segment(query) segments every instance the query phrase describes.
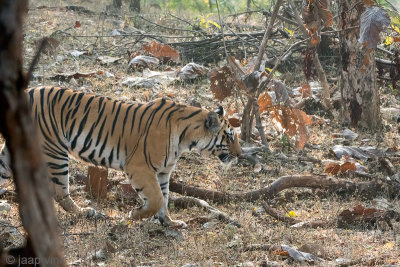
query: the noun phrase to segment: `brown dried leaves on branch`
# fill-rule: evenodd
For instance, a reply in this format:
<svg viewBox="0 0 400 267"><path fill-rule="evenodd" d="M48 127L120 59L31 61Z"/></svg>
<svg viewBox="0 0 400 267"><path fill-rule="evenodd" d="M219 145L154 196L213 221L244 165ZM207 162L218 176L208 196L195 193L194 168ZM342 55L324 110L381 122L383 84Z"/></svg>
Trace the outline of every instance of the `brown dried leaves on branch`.
<svg viewBox="0 0 400 267"><path fill-rule="evenodd" d="M360 37L359 41L362 45L368 49L375 49L377 46L377 44L380 40L379 34L385 27L390 26L390 18L386 11L379 7L375 6L371 6L366 8L366 10L362 14L360 18Z"/></svg>
<svg viewBox="0 0 400 267"><path fill-rule="evenodd" d="M273 106L273 102L271 96L267 93L269 92L265 92L261 94L258 99L259 111L261 113L265 111L266 111Z"/></svg>
<svg viewBox="0 0 400 267"><path fill-rule="evenodd" d="M295 144L297 149L301 150L309 138L309 134L307 126L311 124L311 120L305 112L295 108L278 104L274 106L271 96L266 92L261 94L258 100L258 104L260 109L260 113L266 111L272 119L274 126L278 132L287 134L289 136L295 138Z"/></svg>
<svg viewBox="0 0 400 267"><path fill-rule="evenodd" d="M158 43L154 41L151 42L151 43L143 45L143 50L147 51L148 52L154 56L160 59L164 62L166 62L170 60L177 62L179 59L179 53L174 49L168 45Z"/></svg>
<svg viewBox="0 0 400 267"><path fill-rule="evenodd" d="M327 0L308 0L304 1L303 10L303 17L305 25L310 34L311 38L311 43L316 46L320 41L320 35L319 33L321 29L322 21L325 27L329 27L332 25L333 17L332 13L329 9Z"/></svg>
<svg viewBox="0 0 400 267"><path fill-rule="evenodd" d="M232 94L232 89L234 85L234 82L233 75L230 69L226 66L225 66L220 69L216 71L212 71L210 75L211 89L216 99L220 100L221 101Z"/></svg>

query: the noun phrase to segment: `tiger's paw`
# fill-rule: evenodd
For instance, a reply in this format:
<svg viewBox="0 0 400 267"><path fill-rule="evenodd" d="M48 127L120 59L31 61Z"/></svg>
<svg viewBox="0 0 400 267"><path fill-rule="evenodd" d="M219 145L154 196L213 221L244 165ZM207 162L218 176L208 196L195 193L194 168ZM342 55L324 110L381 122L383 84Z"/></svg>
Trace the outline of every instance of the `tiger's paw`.
<svg viewBox="0 0 400 267"><path fill-rule="evenodd" d="M179 220L172 220L169 216L166 216L162 217L156 217L163 226L168 227L174 229L183 229L187 228L187 224L183 221Z"/></svg>
<svg viewBox="0 0 400 267"><path fill-rule="evenodd" d="M160 224L165 227L167 227L173 229L183 229L187 228L187 224L184 222L180 220L173 220L168 216L160 217L156 215L150 218L149 221L156 224Z"/></svg>

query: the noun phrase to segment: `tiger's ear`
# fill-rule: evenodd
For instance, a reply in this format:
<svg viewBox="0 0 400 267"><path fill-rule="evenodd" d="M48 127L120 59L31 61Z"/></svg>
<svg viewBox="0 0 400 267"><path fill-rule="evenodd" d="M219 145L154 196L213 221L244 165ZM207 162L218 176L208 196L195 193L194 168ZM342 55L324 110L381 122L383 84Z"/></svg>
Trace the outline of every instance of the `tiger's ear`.
<svg viewBox="0 0 400 267"><path fill-rule="evenodd" d="M224 111L222 106L219 106L217 110L215 110L215 114L216 112L219 116L223 117L224 115Z"/></svg>
<svg viewBox="0 0 400 267"><path fill-rule="evenodd" d="M215 133L220 130L220 122L218 118L219 115L215 112L212 111L208 113L205 123L205 128L209 130L210 132Z"/></svg>

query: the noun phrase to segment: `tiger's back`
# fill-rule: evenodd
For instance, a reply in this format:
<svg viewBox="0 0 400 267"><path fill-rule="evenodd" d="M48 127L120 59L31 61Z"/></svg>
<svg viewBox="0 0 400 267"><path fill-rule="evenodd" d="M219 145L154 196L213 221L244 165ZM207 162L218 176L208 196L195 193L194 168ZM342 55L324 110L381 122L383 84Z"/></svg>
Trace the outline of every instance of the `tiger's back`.
<svg viewBox="0 0 400 267"><path fill-rule="evenodd" d="M148 217L157 213L158 217L165 222L172 223L167 214L166 205L168 198L168 185L170 175L181 154L185 151L196 149L218 156L222 159L229 161L234 157L239 155L241 151L237 136L226 120L216 113L199 108L178 104L170 100L160 99L144 104L134 104L105 97L76 92L69 89L48 87L30 89L27 91L32 108L33 115L39 129L45 159L47 163L56 199L66 211L94 213L92 209L82 209L69 197L68 168L69 156L89 163L119 170L126 172L132 184L144 200L143 208L133 211L132 218L139 218ZM4 154L0 162L6 162Z"/></svg>

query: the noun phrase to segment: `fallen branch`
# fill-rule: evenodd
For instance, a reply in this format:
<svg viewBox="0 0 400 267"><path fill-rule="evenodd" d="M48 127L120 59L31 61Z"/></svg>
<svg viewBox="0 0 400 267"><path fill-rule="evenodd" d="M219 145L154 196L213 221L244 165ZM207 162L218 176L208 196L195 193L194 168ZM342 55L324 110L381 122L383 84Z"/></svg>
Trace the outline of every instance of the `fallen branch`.
<svg viewBox="0 0 400 267"><path fill-rule="evenodd" d="M328 226L336 222L336 220L334 221L323 220L307 221L303 221L290 217L287 216L280 213L265 203L263 203L262 206L265 212L271 216L279 221L281 221L287 223L293 227L297 228L304 227L316 228Z"/></svg>
<svg viewBox="0 0 400 267"><path fill-rule="evenodd" d="M286 189L295 187L304 188L318 188L325 189L333 193L348 194L352 194L356 193L365 197L372 198L383 192L387 192L391 195L393 195L400 190L400 185L392 182L384 182L380 180L376 180L364 182L360 182L348 181L344 179L339 179L323 175L295 175L291 176L284 176L279 178L268 186L257 190L240 193L234 193L222 192L196 187L172 180L170 183L170 190L177 193L202 199L210 200L216 203L221 203L241 201L252 201L273 199L277 194Z"/></svg>
<svg viewBox="0 0 400 267"><path fill-rule="evenodd" d="M196 206L205 210L211 213L209 217L206 219L211 220L217 220L232 224L238 227L242 226L235 220L230 217L225 213L210 205L205 201L201 199L196 198L187 196L176 197L170 197L169 202L174 204L175 207L179 207L186 208L190 206Z"/></svg>

